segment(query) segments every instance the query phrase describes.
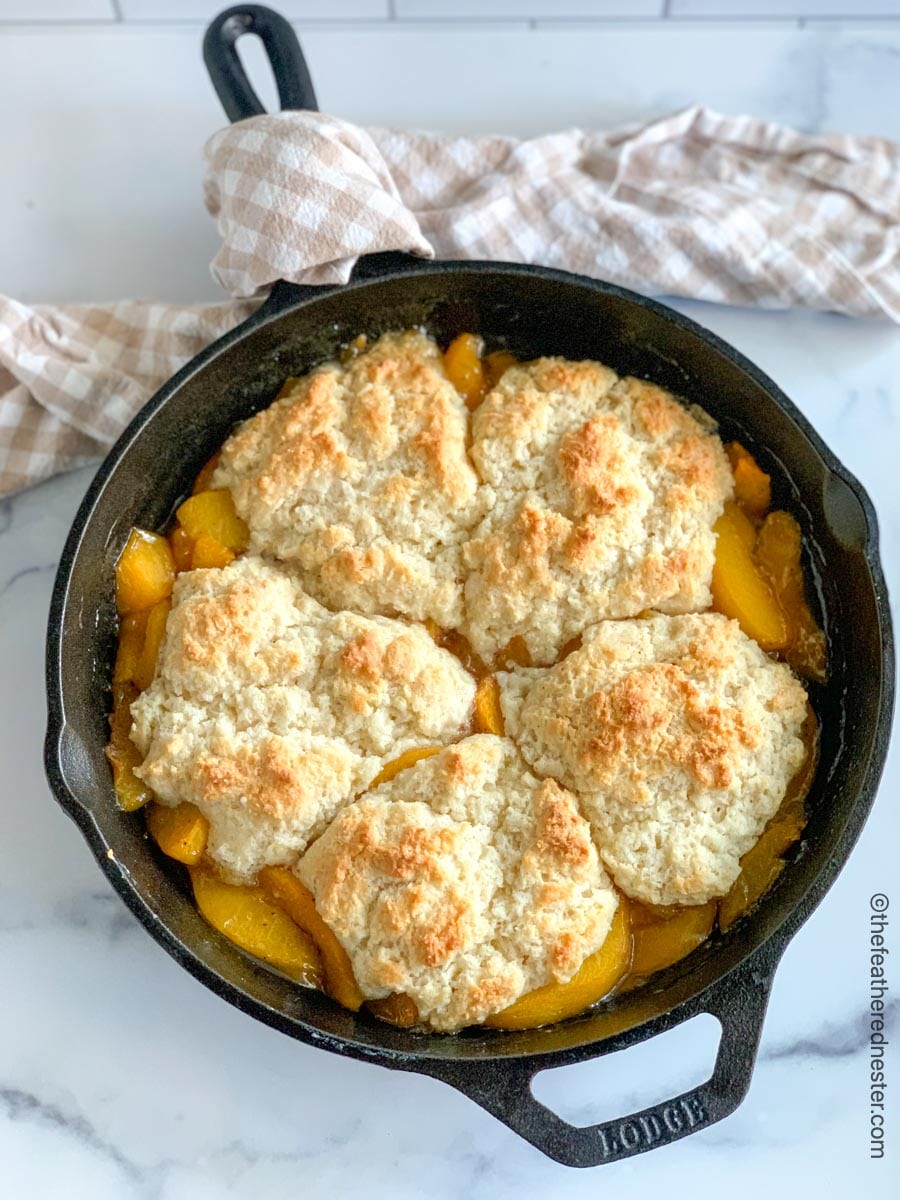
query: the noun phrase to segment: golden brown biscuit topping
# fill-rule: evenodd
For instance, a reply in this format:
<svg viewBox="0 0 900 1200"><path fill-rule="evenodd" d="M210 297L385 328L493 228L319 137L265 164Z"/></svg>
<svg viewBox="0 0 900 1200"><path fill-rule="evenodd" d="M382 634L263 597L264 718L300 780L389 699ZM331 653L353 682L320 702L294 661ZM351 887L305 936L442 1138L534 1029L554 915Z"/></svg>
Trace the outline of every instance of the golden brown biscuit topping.
<svg viewBox="0 0 900 1200"><path fill-rule="evenodd" d="M714 547L726 524L730 559L716 560L715 594L742 622L771 632L770 646L824 670L824 641L804 600L799 530L787 513L768 514L769 479L741 446L725 453L704 412L683 406L662 389L589 362L487 356L477 338L458 339L445 358L423 333L394 334L286 385L275 404L245 424L208 465L169 540L150 534L119 571L125 627L115 670L123 713L138 687L133 734L144 760L113 756L122 796L157 794L155 832L208 881L211 861L258 888L216 884L217 928L240 893L247 914L281 905L320 946L326 988L355 1011L367 996L402 1018L450 1030L494 1014L501 1028L578 1011L617 979L628 959L628 915L603 944L618 902L599 858L625 893L655 906L648 921L636 909L638 961L656 964L709 933L708 898L729 889L802 756L802 688L730 623L716 616L663 617L707 606ZM309 943L288 940L262 957L307 972ZM762 855L757 875L771 879L780 865ZM261 927L247 945L269 945ZM139 595L154 607L132 612Z"/></svg>

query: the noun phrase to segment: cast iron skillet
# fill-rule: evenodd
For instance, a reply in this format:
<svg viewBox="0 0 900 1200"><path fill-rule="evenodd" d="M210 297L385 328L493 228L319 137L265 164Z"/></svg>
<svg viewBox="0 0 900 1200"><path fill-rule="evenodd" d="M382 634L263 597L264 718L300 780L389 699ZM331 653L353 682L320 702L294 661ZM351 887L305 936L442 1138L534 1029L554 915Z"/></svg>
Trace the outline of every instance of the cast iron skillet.
<svg viewBox="0 0 900 1200"><path fill-rule="evenodd" d="M298 1039L341 1054L436 1077L459 1089L545 1153L564 1164L586 1166L617 1160L675 1140L731 1114L747 1092L774 970L788 942L842 869L871 807L887 750L893 695L893 650L886 588L878 558L876 517L868 496L774 383L730 346L677 312L616 286L548 269L483 262L421 262L391 253L361 263L347 287L309 288L279 284L261 310L183 367L134 419L102 465L75 518L56 578L48 629L46 770L54 796L80 827L107 878L148 931L187 970L236 1007ZM527 357L549 354L599 359L624 372L649 378L704 406L720 421L724 438L740 437L775 480L775 503L794 511L802 526L829 643L830 682L811 696L822 727L821 762L809 797L810 823L794 858L765 899L740 922L637 990L611 999L589 1014L540 1030L515 1033L478 1029L450 1037L395 1029L362 1013L355 1015L254 962L210 929L195 909L184 872L149 843L140 817L118 811L104 754L115 642L114 565L132 526L162 527L201 466L238 422L268 404L285 376L302 373L354 336L423 324L444 342L465 329ZM534 1099L529 1085L537 1071L598 1057L642 1041L703 1011L717 1016L723 1030L712 1077L689 1092L624 1118L582 1128L569 1125ZM233 44L246 30L260 34L274 63L282 105L315 107L311 84L290 27L267 9L250 6L225 12L208 29L204 57L232 119L262 111L237 59Z"/></svg>

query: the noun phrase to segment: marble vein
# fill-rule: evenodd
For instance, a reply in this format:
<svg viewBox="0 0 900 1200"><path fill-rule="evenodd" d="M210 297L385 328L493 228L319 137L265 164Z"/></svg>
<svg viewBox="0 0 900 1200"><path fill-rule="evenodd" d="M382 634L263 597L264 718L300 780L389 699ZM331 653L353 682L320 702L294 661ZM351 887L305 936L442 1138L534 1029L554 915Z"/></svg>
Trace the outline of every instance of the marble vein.
<svg viewBox="0 0 900 1200"><path fill-rule="evenodd" d="M303 1141L302 1129L298 1134L300 1144L291 1149L256 1148L240 1137L226 1137L213 1150L201 1154L164 1155L142 1162L124 1152L116 1142L101 1134L95 1124L81 1112L71 1111L23 1088L0 1084L0 1119L13 1124L40 1125L74 1141L80 1148L100 1157L119 1170L124 1178L134 1185L132 1195L140 1200L155 1200L164 1193L169 1173L180 1170L195 1170L202 1176L253 1170L261 1165L299 1167L330 1156L353 1143L362 1133L362 1119L352 1119L342 1128L317 1141ZM148 1150L153 1144L150 1138L140 1143L142 1151Z"/></svg>
<svg viewBox="0 0 900 1200"><path fill-rule="evenodd" d="M868 1012L861 1012L841 1023L825 1025L815 1036L782 1043L763 1049L759 1057L762 1062L774 1062L801 1057L821 1059L833 1059L850 1058L860 1054L868 1048L870 1030ZM882 1014L887 1029L892 1031L897 1028L900 1015L900 1000L894 999L887 1003Z"/></svg>
<svg viewBox="0 0 900 1200"><path fill-rule="evenodd" d="M59 562L54 562L47 564L33 565L21 568L12 574L0 587L0 599L2 599L23 579L56 571Z"/></svg>
<svg viewBox="0 0 900 1200"><path fill-rule="evenodd" d="M94 1126L81 1114L67 1112L59 1106L40 1099L37 1095L19 1088L0 1085L0 1110L10 1123L26 1122L43 1124L77 1141L84 1147L102 1156L114 1165L129 1179L135 1183L147 1182L145 1172L140 1166L129 1159L114 1145L99 1135Z"/></svg>

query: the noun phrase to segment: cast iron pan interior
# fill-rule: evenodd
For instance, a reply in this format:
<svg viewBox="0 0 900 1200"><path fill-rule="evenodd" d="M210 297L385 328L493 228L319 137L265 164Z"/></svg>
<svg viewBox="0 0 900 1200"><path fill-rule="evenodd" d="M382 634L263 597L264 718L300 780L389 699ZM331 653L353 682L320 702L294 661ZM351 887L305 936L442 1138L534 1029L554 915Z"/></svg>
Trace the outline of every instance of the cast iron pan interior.
<svg viewBox="0 0 900 1200"><path fill-rule="evenodd" d="M263 310L183 368L137 416L104 462L77 515L60 564L49 621L47 668L49 719L45 764L54 793L85 834L106 876L154 937L196 977L239 1008L295 1037L333 1051L433 1075L454 1084L552 1157L575 1166L610 1161L677 1139L732 1112L747 1090L773 970L787 941L814 907L843 866L871 805L887 748L893 693L892 640L886 593L877 553L877 529L872 503L775 384L719 339L670 309L611 285L539 268L481 263L416 263L403 255L367 259L345 289L304 289L281 284ZM269 403L286 376L305 372L356 336L421 325L445 344L459 331L478 330L492 349L503 347L524 358L548 354L604 360L618 371L651 379L705 408L720 422L723 438L740 437L774 478L774 506L790 508L801 523L829 645L830 683L811 694L822 729L820 765L808 801L810 821L793 860L764 900L733 928L636 990L560 1025L520 1034L478 1029L452 1037L393 1029L366 1014L352 1015L316 992L306 991L250 959L213 931L196 912L184 869L158 853L145 834L142 816L118 811L104 754L115 642L114 566L132 526L162 528L204 462L236 424ZM724 1030L712 1079L684 1096L623 1120L580 1129L568 1125L534 1100L528 1086L536 1070L601 1055L645 1038L704 1010L716 1014Z"/></svg>

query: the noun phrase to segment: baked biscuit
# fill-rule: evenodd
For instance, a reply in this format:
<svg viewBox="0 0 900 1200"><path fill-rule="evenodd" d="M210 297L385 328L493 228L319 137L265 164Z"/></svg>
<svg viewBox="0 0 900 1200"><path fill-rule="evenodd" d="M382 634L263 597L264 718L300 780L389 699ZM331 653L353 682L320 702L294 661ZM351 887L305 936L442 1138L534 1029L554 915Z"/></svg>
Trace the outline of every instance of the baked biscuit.
<svg viewBox="0 0 900 1200"><path fill-rule="evenodd" d="M148 748L145 760L136 773L153 789L156 800L171 806L187 800L196 805L209 821L207 852L232 882L251 882L262 866L290 864L331 818L379 769L377 761L365 758L340 739L311 733L302 728L285 735L273 734L262 724L238 729L230 715L210 715L209 710L183 701L178 707L138 715L138 727L148 730L149 741L134 739Z"/></svg>
<svg viewBox="0 0 900 1200"><path fill-rule="evenodd" d="M565 644L599 619L633 616L650 607L673 613L708 608L715 547L713 526L734 486L728 462L708 417L698 409L688 409L663 390L633 378L618 379L614 372L598 363L546 358L507 369L496 387L473 413L472 457L483 483L488 514L464 550L466 615L463 629L478 654L487 661L514 636L523 638L535 663L551 663Z"/></svg>
<svg viewBox="0 0 900 1200"><path fill-rule="evenodd" d="M508 739L478 734L418 762L341 812L297 864L296 873L315 895L316 907L348 951L360 989L372 1000L399 991L413 998L421 1018L443 1031L477 1023L508 1006L524 993L553 980L567 981L606 938L617 904L616 894L599 860L587 823L579 814L574 797L553 781L534 778Z"/></svg>
<svg viewBox="0 0 900 1200"><path fill-rule="evenodd" d="M262 865L290 862L349 799L369 785L388 759L422 744L445 744L458 737L471 712L475 683L456 658L436 646L424 628L385 618L330 612L309 597L284 568L247 555L221 570L195 570L178 577L155 681L132 705L132 739L145 758L137 773L164 804L193 801L210 820L209 854L235 878L249 879Z"/></svg>
<svg viewBox="0 0 900 1200"><path fill-rule="evenodd" d="M594 830L600 855L617 884L628 896L654 904L699 904L727 892L739 873L739 858L754 845L806 756L800 730L806 713L806 692L787 666L771 659L729 619L716 613L672 617L657 615L641 620L602 622L585 633L583 646L550 670L523 669L499 676L506 729L538 775L554 777L575 793Z"/></svg>
<svg viewBox="0 0 900 1200"><path fill-rule="evenodd" d="M365 617L350 613L336 613L323 623L321 664L314 690L315 699L330 712L334 729L352 745L381 758L392 758L407 750L427 744L446 743L456 737L471 713L476 683L454 655L438 647L422 625L410 625L384 617Z"/></svg>
<svg viewBox="0 0 900 1200"><path fill-rule="evenodd" d="M289 380L276 402L249 420L225 443L211 485L230 488L237 510L250 527L250 550L295 563L305 590L330 608L432 619L445 628L460 624L459 542L476 521L476 476L466 454L467 416L466 405L444 374L440 350L432 339L419 332L385 334L370 349L347 364L329 363L300 379Z"/></svg>

